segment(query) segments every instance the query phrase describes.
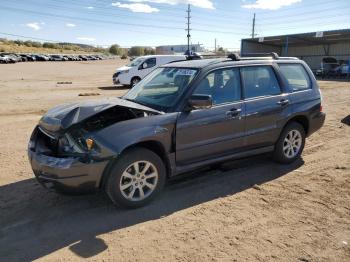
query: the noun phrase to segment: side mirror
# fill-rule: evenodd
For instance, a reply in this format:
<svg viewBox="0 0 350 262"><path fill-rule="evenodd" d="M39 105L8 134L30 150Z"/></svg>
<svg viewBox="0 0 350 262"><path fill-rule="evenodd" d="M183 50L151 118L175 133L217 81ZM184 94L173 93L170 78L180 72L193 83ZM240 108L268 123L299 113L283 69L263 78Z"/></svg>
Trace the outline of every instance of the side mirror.
<svg viewBox="0 0 350 262"><path fill-rule="evenodd" d="M143 63L142 67L144 68L142 69L146 69L148 67L147 63Z"/></svg>
<svg viewBox="0 0 350 262"><path fill-rule="evenodd" d="M188 102L188 108L189 110L196 109L208 109L212 107L213 103L211 95L208 95L196 94L191 96Z"/></svg>

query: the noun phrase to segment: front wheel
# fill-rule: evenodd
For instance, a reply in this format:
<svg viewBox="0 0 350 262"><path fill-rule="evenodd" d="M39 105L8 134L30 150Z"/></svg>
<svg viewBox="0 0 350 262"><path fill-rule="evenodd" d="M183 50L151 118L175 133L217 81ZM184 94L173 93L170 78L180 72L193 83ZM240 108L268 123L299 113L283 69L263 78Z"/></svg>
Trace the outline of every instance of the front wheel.
<svg viewBox="0 0 350 262"><path fill-rule="evenodd" d="M131 87L135 86L135 85L141 81L142 80L138 77L133 77L130 84L131 84Z"/></svg>
<svg viewBox="0 0 350 262"><path fill-rule="evenodd" d="M158 155L148 149L140 148L135 148L124 153L116 163L110 172L106 187L106 192L111 200L115 203L125 207L134 208L144 206L154 199L155 196L161 191L164 186L166 178L166 171L163 162Z"/></svg>
<svg viewBox="0 0 350 262"><path fill-rule="evenodd" d="M273 156L274 160L281 163L286 164L290 163L294 161L299 158L303 150L305 143L305 131L302 125L296 122L292 122L285 127L280 136L280 137L275 146L275 150Z"/></svg>

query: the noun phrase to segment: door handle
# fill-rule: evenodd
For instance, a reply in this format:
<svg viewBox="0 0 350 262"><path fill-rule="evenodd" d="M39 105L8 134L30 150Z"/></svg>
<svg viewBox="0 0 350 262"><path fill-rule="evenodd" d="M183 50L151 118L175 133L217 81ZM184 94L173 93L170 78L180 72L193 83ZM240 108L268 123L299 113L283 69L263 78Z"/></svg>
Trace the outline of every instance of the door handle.
<svg viewBox="0 0 350 262"><path fill-rule="evenodd" d="M289 100L287 99L283 99L279 101L278 100L277 104L283 106L287 105L288 103L289 105Z"/></svg>
<svg viewBox="0 0 350 262"><path fill-rule="evenodd" d="M240 114L242 110L239 108L238 109L235 108L231 109L232 110L226 112L226 116L229 117L234 117Z"/></svg>

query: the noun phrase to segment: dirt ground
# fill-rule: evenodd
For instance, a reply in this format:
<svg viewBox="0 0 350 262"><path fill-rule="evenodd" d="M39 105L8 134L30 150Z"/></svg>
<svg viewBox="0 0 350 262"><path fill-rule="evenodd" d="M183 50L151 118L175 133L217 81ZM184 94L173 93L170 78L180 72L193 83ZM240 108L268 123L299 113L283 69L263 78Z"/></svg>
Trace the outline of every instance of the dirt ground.
<svg viewBox="0 0 350 262"><path fill-rule="evenodd" d="M276 164L266 155L225 164L227 170L206 170L170 182L156 201L144 208L133 210L123 210L114 207L103 194L76 196L62 196L44 189L35 181L27 159L26 148L30 134L40 117L48 108L61 103L121 95L127 90L111 87L111 77L116 67L122 64L122 60L105 60L107 61L22 63L0 66L0 261L74 261L78 260L103 261L350 261L350 129L349 125L350 103L350 82L320 81L324 100L323 107L327 115L325 126L307 140L306 147L301 160L286 166ZM77 94L90 92L101 94L96 97L82 97ZM57 84L57 82L72 82L72 84Z"/></svg>

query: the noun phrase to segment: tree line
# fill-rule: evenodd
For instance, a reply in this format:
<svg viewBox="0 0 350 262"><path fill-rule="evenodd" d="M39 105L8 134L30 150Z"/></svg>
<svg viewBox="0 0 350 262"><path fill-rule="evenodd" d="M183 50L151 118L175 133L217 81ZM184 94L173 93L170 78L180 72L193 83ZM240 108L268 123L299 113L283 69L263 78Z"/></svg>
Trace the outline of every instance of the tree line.
<svg viewBox="0 0 350 262"><path fill-rule="evenodd" d="M112 45L108 48L96 47L86 45L66 43L42 42L27 40L28 41L18 40L10 40L2 38L1 37L0 41L5 44L31 47L40 48L56 49L77 51L92 52L109 53L113 55L124 56L122 57L132 56L155 55L155 49L150 47L134 46L130 48L123 48L116 44Z"/></svg>
<svg viewBox="0 0 350 262"><path fill-rule="evenodd" d="M109 53L114 54L112 55L127 56L137 56L150 55L154 55L155 53L155 49L148 47L135 46L128 49L126 48L122 48L117 44L113 44L109 49Z"/></svg>

